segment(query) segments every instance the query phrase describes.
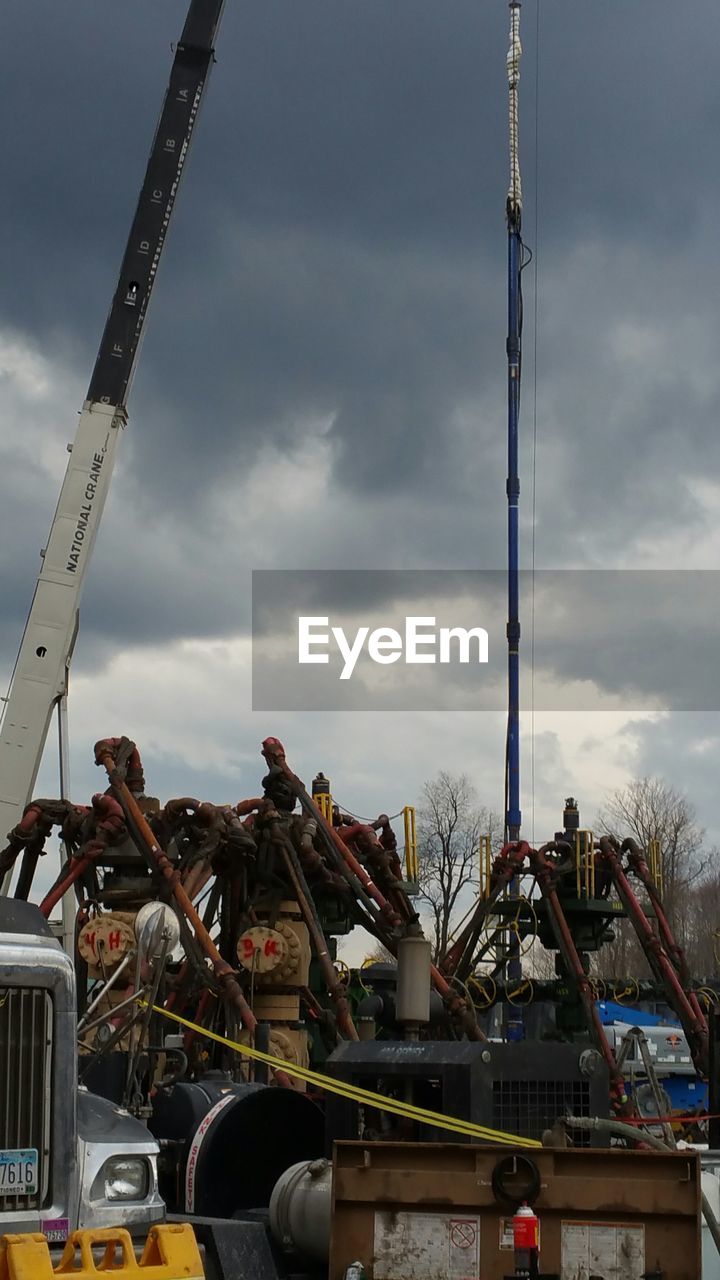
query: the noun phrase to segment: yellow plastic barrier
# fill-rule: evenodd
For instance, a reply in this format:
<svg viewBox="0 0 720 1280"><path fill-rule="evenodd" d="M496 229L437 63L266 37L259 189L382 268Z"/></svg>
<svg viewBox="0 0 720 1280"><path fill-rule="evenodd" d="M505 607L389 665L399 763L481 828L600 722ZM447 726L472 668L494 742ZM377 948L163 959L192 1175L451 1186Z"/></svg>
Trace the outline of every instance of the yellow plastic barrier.
<svg viewBox="0 0 720 1280"><path fill-rule="evenodd" d="M54 1269L46 1237L37 1233L3 1236L0 1240L0 1280L51 1280L55 1277L70 1277L74 1280L87 1280L110 1273L117 1280L204 1280L205 1273L192 1227L187 1224L160 1224L151 1228L140 1259L136 1257L129 1231L122 1228L112 1228L75 1231L69 1238L58 1266Z"/></svg>
<svg viewBox="0 0 720 1280"><path fill-rule="evenodd" d="M47 1240L44 1235L33 1233L19 1235L7 1234L0 1238L0 1280L46 1280L46 1277L52 1277L53 1272Z"/></svg>

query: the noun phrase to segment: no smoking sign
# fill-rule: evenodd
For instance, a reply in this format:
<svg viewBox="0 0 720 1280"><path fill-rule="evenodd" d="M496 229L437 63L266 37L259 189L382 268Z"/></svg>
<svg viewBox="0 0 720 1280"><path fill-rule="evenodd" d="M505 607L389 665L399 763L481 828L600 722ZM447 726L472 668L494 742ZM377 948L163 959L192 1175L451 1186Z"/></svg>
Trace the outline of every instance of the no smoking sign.
<svg viewBox="0 0 720 1280"><path fill-rule="evenodd" d="M475 1247L477 1235L475 1224L469 1220L451 1220L451 1225L450 1236L452 1245L458 1248L469 1249Z"/></svg>
<svg viewBox="0 0 720 1280"><path fill-rule="evenodd" d="M449 1273L451 1280L477 1280L479 1269L479 1250L480 1224L478 1218L450 1218L448 1223Z"/></svg>

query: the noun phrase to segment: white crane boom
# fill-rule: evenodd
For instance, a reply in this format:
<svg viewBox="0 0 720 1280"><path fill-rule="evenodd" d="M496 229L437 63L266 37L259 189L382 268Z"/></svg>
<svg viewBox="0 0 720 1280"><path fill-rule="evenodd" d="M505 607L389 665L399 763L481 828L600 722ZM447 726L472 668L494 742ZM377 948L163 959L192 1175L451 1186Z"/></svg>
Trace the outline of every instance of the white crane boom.
<svg viewBox="0 0 720 1280"><path fill-rule="evenodd" d="M95 367L80 418L46 548L0 726L0 841L18 822L32 794L54 708L65 692L68 670L77 629L80 598L110 484L118 441L127 421L125 407L139 351L146 315L198 111L213 61L213 43L225 0L191 0L181 39L176 47L171 75ZM0 891L7 892L8 876Z"/></svg>

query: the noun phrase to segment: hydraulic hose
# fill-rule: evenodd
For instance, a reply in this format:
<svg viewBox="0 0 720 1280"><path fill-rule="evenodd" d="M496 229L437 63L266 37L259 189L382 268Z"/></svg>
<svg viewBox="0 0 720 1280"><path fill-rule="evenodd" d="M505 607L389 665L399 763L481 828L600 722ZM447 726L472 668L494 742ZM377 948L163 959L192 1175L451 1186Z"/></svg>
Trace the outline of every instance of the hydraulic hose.
<svg viewBox="0 0 720 1280"><path fill-rule="evenodd" d="M359 1036L352 1018L344 984L339 980L328 951L327 943L311 904L310 894L297 858L292 855L284 840L281 844L281 850L296 897L312 940L316 955L322 971L328 991L336 1007L338 1024L348 1040L358 1040Z"/></svg>
<svg viewBox="0 0 720 1280"><path fill-rule="evenodd" d="M604 1130L615 1136L631 1138L637 1143L639 1136L633 1126L614 1120L606 1120L598 1118L569 1116L563 1118L563 1124L570 1128L588 1130ZM701 1191L702 1212L718 1252L720 1255L720 1224L705 1193ZM678 1149L651 1134L643 1131L642 1143L658 1151L667 1152Z"/></svg>
<svg viewBox="0 0 720 1280"><path fill-rule="evenodd" d="M287 762L284 746L277 738L269 737L262 743L262 754L270 767L279 769L286 778L305 811L313 817L326 840L339 858L341 864L349 869L355 880L359 881L379 909L379 919L388 922L393 929L402 928L407 922L393 908L351 851L344 843L305 789L303 783L291 770ZM450 1011L460 1022L469 1039L485 1041L486 1037L478 1025L473 1006L456 992L435 965L431 965L431 975L434 986L446 1002ZM389 933L381 939L393 955L396 951L395 937Z"/></svg>
<svg viewBox="0 0 720 1280"><path fill-rule="evenodd" d="M707 1025L703 1015L698 1017L673 964L647 918L630 884L621 862L616 843L611 837L603 836L599 842L601 855L610 871L618 893L631 921L652 971L665 988L667 994L681 1021L694 1062L700 1074L707 1079L709 1062L709 1046Z"/></svg>
<svg viewBox="0 0 720 1280"><path fill-rule="evenodd" d="M229 1002L237 1008L243 1025L250 1033L254 1032L257 1021L244 996L231 967L222 957L180 881L180 875L156 841L152 831L116 765L106 740L96 744L96 763L105 768L111 786L126 816L130 833L150 865L158 870L168 884L176 901L192 927L199 945L210 960L215 974ZM277 1082L292 1088L289 1077L280 1071L276 1071Z"/></svg>

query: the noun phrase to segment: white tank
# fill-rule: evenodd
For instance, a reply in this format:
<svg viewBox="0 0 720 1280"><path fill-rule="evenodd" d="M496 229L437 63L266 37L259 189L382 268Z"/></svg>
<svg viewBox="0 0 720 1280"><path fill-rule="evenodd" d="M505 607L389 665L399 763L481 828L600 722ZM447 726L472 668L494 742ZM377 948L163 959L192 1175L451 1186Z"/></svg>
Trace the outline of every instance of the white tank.
<svg viewBox="0 0 720 1280"><path fill-rule="evenodd" d="M270 1227L274 1238L284 1249L291 1249L305 1258L327 1263L329 1256L332 1208L332 1164L324 1158L296 1163L283 1173L274 1187L269 1205Z"/></svg>
<svg viewBox="0 0 720 1280"><path fill-rule="evenodd" d="M397 969L396 1018L398 1022L420 1025L428 1024L430 1017L431 959L431 943L422 936L409 936L399 940L397 948Z"/></svg>

